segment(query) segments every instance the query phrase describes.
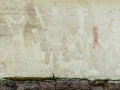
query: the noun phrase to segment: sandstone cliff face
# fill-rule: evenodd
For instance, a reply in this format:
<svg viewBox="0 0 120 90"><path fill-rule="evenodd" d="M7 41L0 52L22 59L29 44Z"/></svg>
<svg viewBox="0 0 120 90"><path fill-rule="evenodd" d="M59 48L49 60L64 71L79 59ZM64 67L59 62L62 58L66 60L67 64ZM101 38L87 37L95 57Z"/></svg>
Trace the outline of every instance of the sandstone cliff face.
<svg viewBox="0 0 120 90"><path fill-rule="evenodd" d="M118 0L76 0L0 0L0 6L1 4L0 13L0 71L0 77L12 77L16 76L21 77L50 77L54 76L64 78L62 77L73 78L87 78L91 79L100 78L104 78L118 79L120 70L120 54L119 56L120 48L119 46L120 42L119 40L120 38L119 32L120 34L119 26L120 28L120 5L119 7L120 1Z"/></svg>

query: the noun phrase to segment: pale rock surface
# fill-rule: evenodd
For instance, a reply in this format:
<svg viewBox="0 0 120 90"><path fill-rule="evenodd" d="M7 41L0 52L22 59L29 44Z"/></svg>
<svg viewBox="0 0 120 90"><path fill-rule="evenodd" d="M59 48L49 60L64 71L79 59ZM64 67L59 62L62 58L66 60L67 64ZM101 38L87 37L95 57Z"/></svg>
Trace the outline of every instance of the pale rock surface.
<svg viewBox="0 0 120 90"><path fill-rule="evenodd" d="M118 79L120 76L120 16L120 0L0 0L0 6L1 4L0 13L0 77L16 77L14 76L21 77L52 77L54 73L55 77L67 78L86 78L91 79L100 78L104 78Z"/></svg>

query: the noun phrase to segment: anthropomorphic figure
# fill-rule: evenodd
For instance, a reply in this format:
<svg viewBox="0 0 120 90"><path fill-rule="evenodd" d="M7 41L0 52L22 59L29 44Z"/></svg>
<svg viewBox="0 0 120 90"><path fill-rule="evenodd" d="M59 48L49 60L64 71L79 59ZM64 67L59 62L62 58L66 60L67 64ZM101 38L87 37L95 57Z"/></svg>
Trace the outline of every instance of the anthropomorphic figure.
<svg viewBox="0 0 120 90"><path fill-rule="evenodd" d="M61 20L61 19L68 11L67 9L60 14L57 6L55 5L53 5L52 8L52 12L50 13L44 10L42 10L43 13L50 18L50 24L47 26L44 25L40 14L37 9L37 6L36 9L37 16L38 16L41 23L42 27L47 29L47 31L43 31L40 35L41 35L40 43L43 39L43 37L45 37L48 43L48 51L50 54L49 59L50 57L50 62L53 62L54 57L56 57L58 59L63 59L63 55L62 54L64 51L62 44L62 38L64 34L68 39L72 39L73 38L69 31L66 27L62 25ZM49 66L52 68L53 68L53 66Z"/></svg>
<svg viewBox="0 0 120 90"><path fill-rule="evenodd" d="M78 31L79 35L79 38L78 36L77 40L79 44L79 47L81 51L83 60L88 60L90 56L90 52L89 43L91 42L89 37L87 35L85 31L84 30L84 26L85 16L88 15L84 12L89 10L87 10L87 9L81 6L80 5L77 9L78 16L79 20L78 18L79 21L79 25L80 23Z"/></svg>
<svg viewBox="0 0 120 90"><path fill-rule="evenodd" d="M16 69L16 73L19 73L17 72L19 68L19 62L20 62L24 61L27 57L26 52L24 40L24 26L25 26L27 21L25 9L23 4L16 3L15 7L16 7L13 13L13 15L8 15L4 16L4 18L8 26L11 33L12 41L12 47L13 51L11 52L14 57L14 61L16 66L15 65Z"/></svg>

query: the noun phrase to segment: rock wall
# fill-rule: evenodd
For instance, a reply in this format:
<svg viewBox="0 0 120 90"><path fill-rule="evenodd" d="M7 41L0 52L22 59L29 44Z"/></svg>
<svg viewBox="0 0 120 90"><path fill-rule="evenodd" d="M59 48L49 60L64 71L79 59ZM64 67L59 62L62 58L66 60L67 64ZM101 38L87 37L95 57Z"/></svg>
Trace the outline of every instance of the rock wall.
<svg viewBox="0 0 120 90"><path fill-rule="evenodd" d="M120 29L119 31L120 25L120 1L118 0L0 0L0 6L1 4L0 13L0 78L7 77L43 77L41 78L49 77L70 78L104 79L109 78L114 80L119 79L120 75L120 45L119 47L120 41Z"/></svg>

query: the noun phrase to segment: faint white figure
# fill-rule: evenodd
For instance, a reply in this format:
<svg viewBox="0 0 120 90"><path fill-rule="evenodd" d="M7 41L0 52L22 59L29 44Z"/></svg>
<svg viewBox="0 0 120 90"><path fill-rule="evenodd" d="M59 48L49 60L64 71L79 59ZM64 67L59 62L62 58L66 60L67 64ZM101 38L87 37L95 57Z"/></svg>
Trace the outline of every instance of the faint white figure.
<svg viewBox="0 0 120 90"><path fill-rule="evenodd" d="M79 47L81 51L83 60L88 60L90 55L90 51L89 53L90 49L89 46L90 48L89 42L91 42L89 37L87 35L85 31L83 30L84 26L84 21L86 15L88 15L84 12L89 10L81 6L80 5L77 9L79 21L80 26L79 24L80 28L78 29L79 37L77 38L79 45Z"/></svg>
<svg viewBox="0 0 120 90"><path fill-rule="evenodd" d="M13 42L12 41L13 45L13 48L12 46L13 52L10 52L14 55L12 56L15 56L13 61L17 64L15 64L16 66L17 71L19 67L18 64L20 61L23 61L27 58L26 53L25 45L24 40L24 26L25 26L27 21L26 14L23 12L25 11L23 7L25 6L16 4L16 9L15 11L16 15L6 15L4 18L10 30ZM23 8L18 8L18 6L21 7Z"/></svg>

